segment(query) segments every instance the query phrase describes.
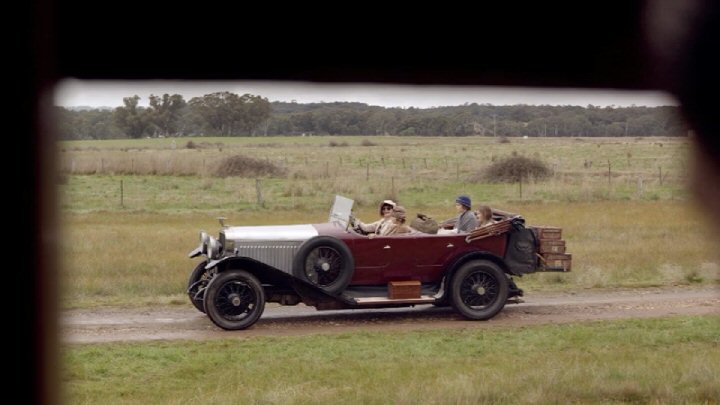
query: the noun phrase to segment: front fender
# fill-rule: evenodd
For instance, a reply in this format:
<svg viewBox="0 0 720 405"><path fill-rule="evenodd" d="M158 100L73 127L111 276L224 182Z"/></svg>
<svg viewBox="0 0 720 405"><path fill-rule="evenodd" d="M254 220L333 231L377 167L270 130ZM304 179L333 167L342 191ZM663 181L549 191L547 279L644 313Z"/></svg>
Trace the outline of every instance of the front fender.
<svg viewBox="0 0 720 405"><path fill-rule="evenodd" d="M189 253L188 256L189 258L193 258L198 256L202 254L202 246L200 246Z"/></svg>
<svg viewBox="0 0 720 405"><path fill-rule="evenodd" d="M210 269L224 262L233 257L234 256L226 256L216 260L208 260L208 262L205 267L205 269Z"/></svg>

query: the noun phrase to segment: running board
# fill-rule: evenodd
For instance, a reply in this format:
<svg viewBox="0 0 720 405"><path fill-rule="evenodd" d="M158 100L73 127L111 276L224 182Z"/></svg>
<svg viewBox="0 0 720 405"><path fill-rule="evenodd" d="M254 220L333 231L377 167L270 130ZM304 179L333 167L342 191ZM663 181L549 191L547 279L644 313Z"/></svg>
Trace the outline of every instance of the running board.
<svg viewBox="0 0 720 405"><path fill-rule="evenodd" d="M427 295L424 295L419 298L390 299L386 297L360 297L355 299L357 305L366 305L389 304L419 304L432 303L436 301L435 297Z"/></svg>

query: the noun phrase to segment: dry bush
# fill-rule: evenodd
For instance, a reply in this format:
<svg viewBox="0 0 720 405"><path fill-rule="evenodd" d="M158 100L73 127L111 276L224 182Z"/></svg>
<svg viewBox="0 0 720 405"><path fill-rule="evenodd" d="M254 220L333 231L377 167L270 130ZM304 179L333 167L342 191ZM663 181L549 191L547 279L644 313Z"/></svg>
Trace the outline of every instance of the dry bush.
<svg viewBox="0 0 720 405"><path fill-rule="evenodd" d="M472 178L471 180L477 182L516 182L525 179L532 179L539 180L547 178L552 174L552 170L547 165L539 159L513 155L513 156L496 161Z"/></svg>
<svg viewBox="0 0 720 405"><path fill-rule="evenodd" d="M362 146L377 146L377 144L369 140L365 139L359 144Z"/></svg>
<svg viewBox="0 0 720 405"><path fill-rule="evenodd" d="M330 147L345 147L349 146L347 142L342 142L330 141L329 144Z"/></svg>
<svg viewBox="0 0 720 405"><path fill-rule="evenodd" d="M213 174L218 177L244 177L249 178L262 176L273 177L284 177L287 170L268 161L237 155L225 158L221 161L215 170Z"/></svg>
<svg viewBox="0 0 720 405"><path fill-rule="evenodd" d="M509 138L505 136L502 136L498 138L497 142L501 144L509 143L511 142Z"/></svg>

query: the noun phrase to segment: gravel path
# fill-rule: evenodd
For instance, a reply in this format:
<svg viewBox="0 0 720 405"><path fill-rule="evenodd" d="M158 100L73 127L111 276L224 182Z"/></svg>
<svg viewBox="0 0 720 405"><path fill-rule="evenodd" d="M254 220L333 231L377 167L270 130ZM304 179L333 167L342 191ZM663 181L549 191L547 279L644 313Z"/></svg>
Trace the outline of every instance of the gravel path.
<svg viewBox="0 0 720 405"><path fill-rule="evenodd" d="M495 317L488 321L468 321L449 308L439 308L429 305L403 308L332 311L319 311L301 304L296 306L282 306L268 304L260 320L252 327L243 331L225 331L217 327L203 314L197 311L188 301L187 306L127 308L100 308L63 311L60 317L61 342L70 343L87 343L186 339L193 340L224 338L243 338L255 336L284 336L363 331L417 330L443 328L481 328L620 319L660 317L678 315L720 314L720 287L716 286L636 289L604 291L587 290L559 293L527 293L523 303L510 303Z"/></svg>

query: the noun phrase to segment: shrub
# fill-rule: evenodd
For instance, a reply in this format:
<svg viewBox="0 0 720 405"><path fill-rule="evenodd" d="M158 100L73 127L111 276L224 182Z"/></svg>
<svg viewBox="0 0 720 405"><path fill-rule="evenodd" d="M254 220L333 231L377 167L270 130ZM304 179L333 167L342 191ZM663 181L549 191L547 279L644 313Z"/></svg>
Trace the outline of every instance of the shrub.
<svg viewBox="0 0 720 405"><path fill-rule="evenodd" d="M361 142L361 146L376 146L377 144L369 140L365 139Z"/></svg>
<svg viewBox="0 0 720 405"><path fill-rule="evenodd" d="M516 182L522 179L532 179L539 180L544 179L550 176L552 172L550 168L543 162L539 159L522 156L512 156L507 158L501 159L493 163L477 175L473 180L477 181L496 182Z"/></svg>
<svg viewBox="0 0 720 405"><path fill-rule="evenodd" d="M341 142L341 143L334 141L330 141L329 144L330 147L347 147L348 145L348 143L346 142Z"/></svg>
<svg viewBox="0 0 720 405"><path fill-rule="evenodd" d="M225 158L221 161L213 174L218 177L228 177L232 176L249 178L261 176L278 177L284 177L287 170L268 161L237 155Z"/></svg>

